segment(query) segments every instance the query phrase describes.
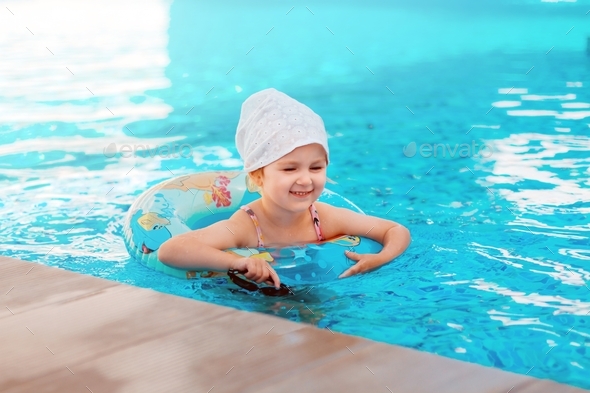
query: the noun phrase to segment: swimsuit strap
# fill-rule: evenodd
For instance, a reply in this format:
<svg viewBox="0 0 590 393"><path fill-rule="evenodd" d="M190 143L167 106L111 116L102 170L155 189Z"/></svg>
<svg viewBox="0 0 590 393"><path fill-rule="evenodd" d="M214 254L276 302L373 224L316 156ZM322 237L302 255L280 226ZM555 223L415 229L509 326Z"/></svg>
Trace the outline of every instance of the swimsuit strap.
<svg viewBox="0 0 590 393"><path fill-rule="evenodd" d="M263 238L259 223L257 218L255 214L248 205L246 205L239 207L243 210L249 215L253 222L255 226L257 232L258 240L258 247L263 249L264 245Z"/></svg>
<svg viewBox="0 0 590 393"><path fill-rule="evenodd" d="M325 239L323 235L321 230L319 216L317 210L313 204L312 204L309 209L311 214L318 241L324 241Z"/></svg>
<svg viewBox="0 0 590 393"><path fill-rule="evenodd" d="M258 248L264 248L264 242L262 232L260 227L259 222L255 214L248 205L244 205L239 208L246 212L249 215L253 222L257 233L258 239ZM314 227L318 240L319 241L324 241L325 239L322 233L320 223L319 216L317 210L313 204L309 208L310 214L311 214Z"/></svg>

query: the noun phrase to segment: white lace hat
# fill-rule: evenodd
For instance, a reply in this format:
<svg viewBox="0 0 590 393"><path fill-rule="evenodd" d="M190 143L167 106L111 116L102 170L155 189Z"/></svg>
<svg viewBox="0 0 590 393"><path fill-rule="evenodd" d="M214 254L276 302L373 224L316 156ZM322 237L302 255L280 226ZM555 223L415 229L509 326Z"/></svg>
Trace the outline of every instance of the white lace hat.
<svg viewBox="0 0 590 393"><path fill-rule="evenodd" d="M237 149L244 163L244 171L250 172L263 167L279 159L299 147L315 143L323 146L328 157L329 154L327 136L322 119L308 107L285 94L273 88L269 88L253 94L244 101L241 108L241 113L235 139Z"/></svg>

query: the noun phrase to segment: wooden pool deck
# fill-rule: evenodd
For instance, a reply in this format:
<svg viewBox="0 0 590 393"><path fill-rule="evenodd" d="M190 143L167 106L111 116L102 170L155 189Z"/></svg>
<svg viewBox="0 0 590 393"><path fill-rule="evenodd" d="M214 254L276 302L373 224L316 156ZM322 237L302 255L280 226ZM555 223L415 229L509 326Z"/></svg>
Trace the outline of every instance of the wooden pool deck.
<svg viewBox="0 0 590 393"><path fill-rule="evenodd" d="M337 333L267 315L246 312L174 296L11 258L0 257L0 350L0 393L33 392L38 393L201 392L205 393L234 392L384 392L491 392L504 393L581 392L585 390L442 357L401 347Z"/></svg>

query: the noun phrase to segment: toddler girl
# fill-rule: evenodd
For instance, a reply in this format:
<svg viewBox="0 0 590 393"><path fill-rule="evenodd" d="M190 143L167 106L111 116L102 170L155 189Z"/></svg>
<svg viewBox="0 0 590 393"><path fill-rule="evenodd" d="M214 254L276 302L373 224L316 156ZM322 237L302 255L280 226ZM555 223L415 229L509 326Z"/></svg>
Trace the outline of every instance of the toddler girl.
<svg viewBox="0 0 590 393"><path fill-rule="evenodd" d="M243 272L246 278L259 282L273 283L279 289L280 279L272 267L264 259L241 257L221 251L230 248L259 247L318 242L345 234L367 237L383 244L383 250L377 254L361 254L345 251L348 258L356 264L341 274L340 278L375 269L397 257L408 247L410 240L409 232L404 226L388 220L364 215L316 201L324 189L329 158L327 136L322 119L309 108L283 93L271 88L253 94L243 103L236 135L236 145L250 179L261 191L261 198L235 212L230 218L200 229L176 236L165 242L158 251L158 258L165 264L187 269L225 271L233 269Z"/></svg>

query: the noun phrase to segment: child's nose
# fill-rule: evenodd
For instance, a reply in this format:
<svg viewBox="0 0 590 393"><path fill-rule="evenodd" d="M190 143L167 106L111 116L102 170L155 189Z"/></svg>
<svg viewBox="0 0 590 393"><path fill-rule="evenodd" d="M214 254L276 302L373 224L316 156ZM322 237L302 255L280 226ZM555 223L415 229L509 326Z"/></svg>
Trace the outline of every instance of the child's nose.
<svg viewBox="0 0 590 393"><path fill-rule="evenodd" d="M297 181L297 184L303 185L307 185L312 183L311 177L309 173L305 172L304 174L303 172Z"/></svg>

